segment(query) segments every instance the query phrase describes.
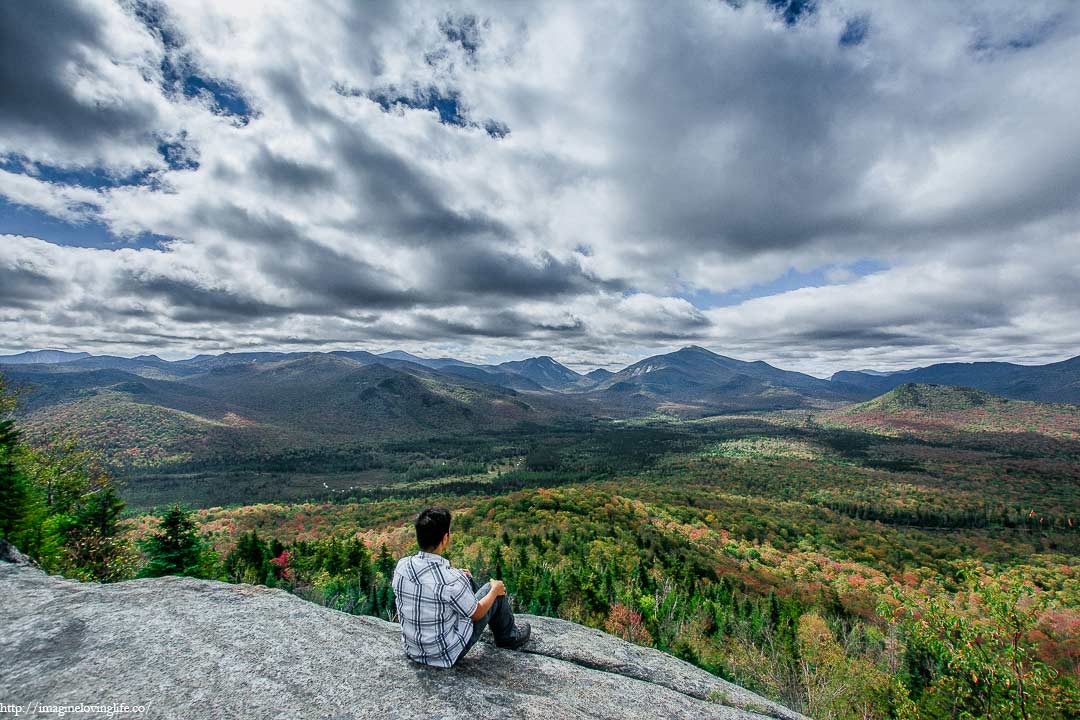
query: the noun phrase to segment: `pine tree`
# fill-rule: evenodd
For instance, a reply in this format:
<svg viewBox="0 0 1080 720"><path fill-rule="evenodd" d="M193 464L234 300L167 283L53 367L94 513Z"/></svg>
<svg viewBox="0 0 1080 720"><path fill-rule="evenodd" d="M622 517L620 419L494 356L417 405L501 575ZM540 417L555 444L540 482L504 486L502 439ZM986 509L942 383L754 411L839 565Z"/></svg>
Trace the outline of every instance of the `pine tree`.
<svg viewBox="0 0 1080 720"><path fill-rule="evenodd" d="M76 507L66 537L67 551L73 566L71 573L80 579L106 582L126 579L131 574L137 559L128 541L118 536L120 515L126 506L113 484L106 484L84 496L80 504Z"/></svg>
<svg viewBox="0 0 1080 720"><path fill-rule="evenodd" d="M20 441L20 435L12 419L0 416L0 536L37 561L50 572L62 570L64 561L63 534L58 523L51 521L39 490L32 478L27 474L19 457L24 449ZM7 392L0 377L0 413L6 412L15 406L12 397Z"/></svg>
<svg viewBox="0 0 1080 720"><path fill-rule="evenodd" d="M0 537L8 540L16 546L21 546L27 538L26 532L30 527L34 514L33 489L26 477L16 465L14 458L19 440L19 433L10 419L0 419ZM26 547L20 547L24 552L31 553L33 549Z"/></svg>
<svg viewBox="0 0 1080 720"><path fill-rule="evenodd" d="M370 587L372 580L373 568L370 554L364 542L359 538L352 538L349 542L346 555L346 562L351 572L355 573L360 587L365 590Z"/></svg>
<svg viewBox="0 0 1080 720"><path fill-rule="evenodd" d="M383 575L388 584L391 580L396 565L396 561L390 553L387 546L384 543L381 547L377 562L378 569Z"/></svg>
<svg viewBox="0 0 1080 720"><path fill-rule="evenodd" d="M127 503L120 498L115 487L108 485L98 491L89 495L78 512L76 522L79 526L98 535L103 538L116 536L120 516Z"/></svg>
<svg viewBox="0 0 1080 720"><path fill-rule="evenodd" d="M338 538L331 538L327 544L326 549L326 561L324 566L327 572L332 576L340 575L344 571L346 563L346 557L344 548L341 542Z"/></svg>
<svg viewBox="0 0 1080 720"><path fill-rule="evenodd" d="M241 535L236 547L227 557L224 564L227 578L234 582L244 582L254 584L267 584L274 575L272 566L270 562L270 550L265 541L257 535L257 531L253 529L250 533Z"/></svg>
<svg viewBox="0 0 1080 720"><path fill-rule="evenodd" d="M489 558L489 570L493 578L498 579L504 579L505 570L503 554L501 545L496 545L493 550Z"/></svg>
<svg viewBox="0 0 1080 720"><path fill-rule="evenodd" d="M194 513L178 505L173 505L162 518L160 530L145 541L143 545L149 557L149 562L141 574L147 577L158 577L167 575L194 576L201 576L206 572L207 550L205 543L197 532Z"/></svg>

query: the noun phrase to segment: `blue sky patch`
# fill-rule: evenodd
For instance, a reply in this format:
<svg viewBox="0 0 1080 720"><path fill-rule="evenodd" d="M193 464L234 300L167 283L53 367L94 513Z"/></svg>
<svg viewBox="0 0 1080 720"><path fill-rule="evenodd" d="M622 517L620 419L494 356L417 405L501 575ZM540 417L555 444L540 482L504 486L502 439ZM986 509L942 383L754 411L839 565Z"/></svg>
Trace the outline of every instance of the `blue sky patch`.
<svg viewBox="0 0 1080 720"><path fill-rule="evenodd" d="M802 19L811 15L816 11L816 0L766 0L767 5L777 12L788 26L792 26L798 23Z"/></svg>
<svg viewBox="0 0 1080 720"><path fill-rule="evenodd" d="M192 73L184 76L180 86L184 96L190 98L198 96L209 98L211 102L211 109L214 114L231 117L239 125L246 125L253 115L253 110L239 90L233 85L196 74Z"/></svg>
<svg viewBox="0 0 1080 720"><path fill-rule="evenodd" d="M195 158L191 148L186 143L186 132L181 134L180 139L175 141L162 141L158 143L157 150L170 170L194 170L199 168L199 163Z"/></svg>
<svg viewBox="0 0 1080 720"><path fill-rule="evenodd" d="M203 97L209 99L212 112L217 115L228 116L238 125L246 125L254 115L253 109L235 84L200 74L189 53L184 50L183 38L169 27L166 10L156 2L143 1L134 3L133 12L149 32L159 38L166 52L160 64L163 80L163 88L169 96L180 94L188 98Z"/></svg>
<svg viewBox="0 0 1080 720"><path fill-rule="evenodd" d="M841 47L853 47L862 44L866 38L870 25L868 16L861 16L847 20L843 31L839 38L838 42Z"/></svg>
<svg viewBox="0 0 1080 720"><path fill-rule="evenodd" d="M417 89L410 95L403 94L392 86L385 89L369 92L367 97L380 105L384 111L389 111L396 105L400 105L410 108L417 109L432 110L437 112L441 123L461 127L466 127L468 123L461 113L458 93L454 92L444 94L436 88Z"/></svg>
<svg viewBox="0 0 1080 720"><path fill-rule="evenodd" d="M0 233L34 237L57 245L86 248L113 249L124 247L161 249L170 238L151 233L145 233L133 238L121 238L111 233L103 223L91 220L77 223L70 223L33 208L12 203L0 196Z"/></svg>
<svg viewBox="0 0 1080 720"><path fill-rule="evenodd" d="M475 15L465 15L458 18L448 16L439 21L439 28L450 42L460 45L468 58L473 59L481 43L480 25Z"/></svg>
<svg viewBox="0 0 1080 720"><path fill-rule="evenodd" d="M119 174L103 168L63 168L40 163L30 163L24 158L16 156L8 156L0 159L0 169L10 172L30 176L43 181L65 185L74 185L94 189L111 188L147 184L152 178L152 170L142 170Z"/></svg>
<svg viewBox="0 0 1080 720"><path fill-rule="evenodd" d="M104 167L62 167L41 163L36 163L17 155L0 156L0 169L9 172L24 175L54 184L77 186L95 190L135 186L148 186L156 189L160 181L158 174L160 167L147 168L122 172L117 172ZM186 143L186 137L183 133L178 140L161 140L156 149L170 171L198 169L199 165L191 149Z"/></svg>
<svg viewBox="0 0 1080 720"><path fill-rule="evenodd" d="M817 0L763 0L764 4L777 13L787 26L794 26L802 19L813 14L817 8ZM743 8L748 0L725 0L728 5L737 10Z"/></svg>
<svg viewBox="0 0 1080 720"><path fill-rule="evenodd" d="M766 297L806 287L818 287L836 284L827 278L828 272L836 270L847 270L856 278L887 270L888 266L874 259L863 259L850 264L822 266L807 272L801 272L791 268L782 275L771 281L721 293L699 290L692 293L676 293L676 296L686 299L700 309L733 306L752 299Z"/></svg>
<svg viewBox="0 0 1080 720"><path fill-rule="evenodd" d="M478 124L469 120L463 112L459 93L455 91L444 92L433 86L425 88L414 88L411 94L404 93L394 86L363 93L339 87L338 92L348 95L362 95L377 103L386 113L398 105L409 108L434 111L438 114L440 123L457 127L482 127L493 139L502 139L510 133L509 127L503 122L491 119Z"/></svg>

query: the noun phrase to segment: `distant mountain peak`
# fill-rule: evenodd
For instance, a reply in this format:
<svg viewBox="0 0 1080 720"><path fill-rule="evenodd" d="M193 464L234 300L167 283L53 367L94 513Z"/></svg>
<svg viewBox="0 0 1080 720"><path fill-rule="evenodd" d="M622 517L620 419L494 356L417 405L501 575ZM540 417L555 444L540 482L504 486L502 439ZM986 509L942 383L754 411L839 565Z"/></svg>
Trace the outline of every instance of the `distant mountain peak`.
<svg viewBox="0 0 1080 720"><path fill-rule="evenodd" d="M673 356L679 358L691 358L716 361L727 361L743 363L748 365L752 363L735 359L715 352L709 349L696 345L688 345L674 352L656 357L668 357ZM756 363L767 364L762 361L755 361Z"/></svg>
<svg viewBox="0 0 1080 720"><path fill-rule="evenodd" d="M558 390L572 386L581 381L583 376L563 365L550 356L545 355L521 360L504 362L494 367L499 369L515 373L531 380L546 388Z"/></svg>
<svg viewBox="0 0 1080 720"><path fill-rule="evenodd" d="M421 357L405 351L399 350L393 350L377 354L375 357L412 362L427 367L435 369L439 369L451 366L473 367L473 364L450 357L433 358Z"/></svg>
<svg viewBox="0 0 1080 720"><path fill-rule="evenodd" d="M827 381L800 373L782 370L762 361L748 362L720 355L700 346L690 345L676 351L643 359L598 382L591 391L594 395L611 392L629 400L611 399L614 404L636 403L643 407L665 406L675 408L681 413L712 413L733 408L778 409L804 406L818 402L837 402L859 398L858 390L832 385Z"/></svg>
<svg viewBox="0 0 1080 720"><path fill-rule="evenodd" d="M408 352L400 350L393 350L381 353L377 353L378 356L393 359L397 359L413 361L422 360L419 356L414 355Z"/></svg>
<svg viewBox="0 0 1080 720"><path fill-rule="evenodd" d="M11 355L0 356L0 364L48 364L69 362L92 356L87 352L73 352L54 350L39 350L37 351L29 351Z"/></svg>

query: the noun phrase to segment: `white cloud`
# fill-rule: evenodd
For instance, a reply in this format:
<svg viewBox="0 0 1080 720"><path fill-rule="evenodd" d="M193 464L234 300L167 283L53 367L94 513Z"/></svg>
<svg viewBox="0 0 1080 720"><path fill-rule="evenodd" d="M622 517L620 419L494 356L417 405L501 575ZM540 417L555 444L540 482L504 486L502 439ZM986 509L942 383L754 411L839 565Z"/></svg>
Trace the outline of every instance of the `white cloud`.
<svg viewBox="0 0 1080 720"><path fill-rule="evenodd" d="M1073 90L1080 53L1080 12L1069 2L913 5L899 2L820 2L818 11L789 27L763 3L596 4L562 3L531 7L494 4L169 3L156 30L112 2L67 5L68 20L41 22L32 5L7 10L38 58L29 79L1 85L0 155L16 153L30 168L0 167L0 196L68 222L98 221L127 240L148 232L175 239L162 247L90 250L3 237L10 280L0 327L0 347L157 348L176 354L241 346L411 347L478 358L543 351L580 364L623 363L641 353L694 342L737 356L820 372L860 364L888 367L968 356L1044 360L1075 353L1076 231L1080 100ZM711 310L674 296L718 294L822 268L829 283ZM187 96L167 87L167 67L178 67L241 95L253 114L239 122L207 94ZM152 173L155 183L96 188L49 181L47 166ZM387 112L364 93L406 97L438 93L460 124L440 124L437 110L399 106ZM869 18L864 43L842 48L837 38L851 17ZM159 149L162 141L182 143L198 167L170 167ZM849 267L859 259L877 260L891 269L860 279ZM34 121L51 108L69 109L73 123ZM483 130L486 122L505 123L511 133L498 141ZM26 100L34 86L42 89L37 105Z"/></svg>

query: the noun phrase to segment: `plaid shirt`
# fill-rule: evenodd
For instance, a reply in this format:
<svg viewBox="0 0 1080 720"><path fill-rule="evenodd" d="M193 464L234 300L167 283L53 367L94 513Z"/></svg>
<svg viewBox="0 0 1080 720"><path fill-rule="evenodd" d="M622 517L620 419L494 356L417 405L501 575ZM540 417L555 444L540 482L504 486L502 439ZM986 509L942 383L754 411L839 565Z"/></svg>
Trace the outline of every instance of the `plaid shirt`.
<svg viewBox="0 0 1080 720"><path fill-rule="evenodd" d="M401 623L402 643L406 655L415 661L439 667L450 667L457 659L471 637L473 626L471 616L478 604L469 579L462 571L452 568L448 560L440 555L421 551L415 555L402 558L397 564L392 582L397 612Z"/></svg>

